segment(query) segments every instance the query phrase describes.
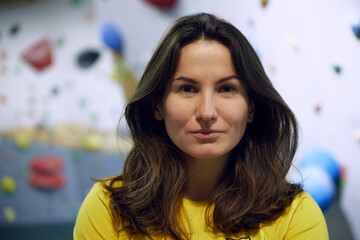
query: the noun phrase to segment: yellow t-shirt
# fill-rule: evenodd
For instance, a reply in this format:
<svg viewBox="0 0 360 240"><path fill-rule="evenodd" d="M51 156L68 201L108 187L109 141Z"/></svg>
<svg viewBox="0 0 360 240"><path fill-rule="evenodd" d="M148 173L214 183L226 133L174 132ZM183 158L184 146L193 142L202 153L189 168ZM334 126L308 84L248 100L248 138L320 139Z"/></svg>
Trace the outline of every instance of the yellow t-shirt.
<svg viewBox="0 0 360 240"><path fill-rule="evenodd" d="M209 231L205 221L206 207L206 202L197 202L186 199L183 199L183 209L185 210L191 225L191 240L238 240L242 239L253 240L262 240L266 239L275 240L285 239L290 240L325 240L329 239L326 223L322 212L316 203L307 192L302 192L296 196L292 203L286 210L281 217L271 224L267 225L262 225L259 231L255 235L237 234L233 236L226 236L223 234L215 234ZM113 220L110 202L110 192L103 188L100 183L96 183L86 197L79 211L74 229L73 235L75 240L104 239L108 240L117 239L146 240L147 238L138 234L131 235L125 231L119 231L126 223Z"/></svg>

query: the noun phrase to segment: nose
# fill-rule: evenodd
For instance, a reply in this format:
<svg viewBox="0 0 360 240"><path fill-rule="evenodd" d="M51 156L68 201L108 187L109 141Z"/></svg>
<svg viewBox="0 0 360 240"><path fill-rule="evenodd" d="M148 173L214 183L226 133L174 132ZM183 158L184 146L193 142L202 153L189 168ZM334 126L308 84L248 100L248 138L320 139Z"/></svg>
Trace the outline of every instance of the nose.
<svg viewBox="0 0 360 240"><path fill-rule="evenodd" d="M217 119L217 110L215 105L215 101L212 93L208 92L207 93L201 94L199 97L199 102L196 115L196 119L199 121L203 121L207 122L209 121L213 121Z"/></svg>

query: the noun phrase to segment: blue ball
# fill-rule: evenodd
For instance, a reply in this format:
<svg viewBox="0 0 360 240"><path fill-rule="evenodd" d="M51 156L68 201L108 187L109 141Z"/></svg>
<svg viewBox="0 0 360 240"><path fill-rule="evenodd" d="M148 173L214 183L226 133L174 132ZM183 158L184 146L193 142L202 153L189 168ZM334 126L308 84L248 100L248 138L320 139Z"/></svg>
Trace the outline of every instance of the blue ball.
<svg viewBox="0 0 360 240"><path fill-rule="evenodd" d="M339 165L333 156L326 152L321 150L314 150L310 152L309 152L305 155L300 163L299 168L304 168L310 166L316 166L322 169L329 174L334 183L337 184L339 183L340 173L340 169Z"/></svg>
<svg viewBox="0 0 360 240"><path fill-rule="evenodd" d="M332 204L335 195L336 189L335 184L331 178L331 176L321 168L314 166L309 166L305 168L300 170L304 180L303 183L303 189L308 192L317 203L323 212Z"/></svg>
<svg viewBox="0 0 360 240"><path fill-rule="evenodd" d="M109 23L105 23L102 28L102 39L105 44L110 48L115 51L119 53L122 53L123 51L123 41L121 36L119 32L113 25Z"/></svg>

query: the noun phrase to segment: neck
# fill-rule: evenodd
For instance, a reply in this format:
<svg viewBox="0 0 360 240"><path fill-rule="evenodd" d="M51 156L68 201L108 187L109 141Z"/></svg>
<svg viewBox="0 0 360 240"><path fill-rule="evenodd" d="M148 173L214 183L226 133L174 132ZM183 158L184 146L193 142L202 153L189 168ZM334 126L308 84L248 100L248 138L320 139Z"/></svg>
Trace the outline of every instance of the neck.
<svg viewBox="0 0 360 240"><path fill-rule="evenodd" d="M187 183L186 187L185 198L195 201L201 201L209 199L210 196L218 185L219 182L224 172L227 162L228 157L224 158L218 159L200 159L188 158L186 159L187 167Z"/></svg>

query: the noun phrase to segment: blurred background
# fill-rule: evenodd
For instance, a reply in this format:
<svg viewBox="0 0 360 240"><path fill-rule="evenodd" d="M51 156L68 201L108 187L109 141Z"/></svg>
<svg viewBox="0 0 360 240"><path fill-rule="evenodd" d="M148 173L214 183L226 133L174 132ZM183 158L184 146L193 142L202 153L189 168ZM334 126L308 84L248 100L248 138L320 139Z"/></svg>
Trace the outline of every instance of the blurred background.
<svg viewBox="0 0 360 240"><path fill-rule="evenodd" d="M126 103L130 97L157 43L174 20L181 16L206 11L229 21L242 31L257 52L270 79L296 115L301 127L300 146L289 176L290 181L303 183L304 187L315 199L325 214L331 239L360 239L360 195L358 186L360 179L360 3L356 0L301 0L223 0L164 0L0 0L0 235L0 239L71 239L77 212L84 198L93 184L90 177L100 178L121 173L124 160L131 145L125 122L121 117Z"/></svg>

